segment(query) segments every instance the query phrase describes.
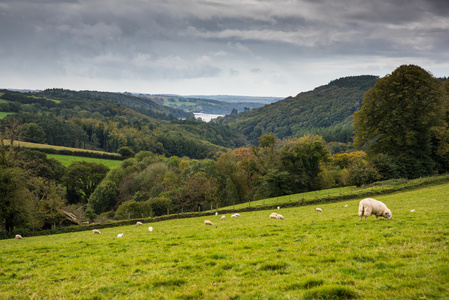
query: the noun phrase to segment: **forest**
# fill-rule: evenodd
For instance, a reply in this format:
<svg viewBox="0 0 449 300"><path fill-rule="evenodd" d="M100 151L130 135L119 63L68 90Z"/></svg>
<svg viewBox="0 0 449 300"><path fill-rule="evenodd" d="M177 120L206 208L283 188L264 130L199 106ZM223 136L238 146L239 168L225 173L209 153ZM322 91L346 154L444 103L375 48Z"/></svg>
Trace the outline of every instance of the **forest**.
<svg viewBox="0 0 449 300"><path fill-rule="evenodd" d="M352 116L354 112L360 109L364 93L373 87L379 77L366 75L341 78L333 81L326 85L318 87L308 92L301 93L294 97L290 97L263 107L226 116L217 119L216 123L227 124L236 128L246 136L251 143L256 143L259 136L263 134L274 133L277 138L292 137L300 137L306 134L319 134L328 142L336 142L347 143L352 141L353 123Z"/></svg>
<svg viewBox="0 0 449 300"><path fill-rule="evenodd" d="M231 121L226 115L229 124L206 123L190 118L182 120L170 116L168 120L136 112L133 108L105 98L94 97L90 100L72 91L45 92L25 95L2 90L0 109L14 108L16 113L1 120L0 174L0 219L2 228L11 233L17 228L36 230L69 225L68 214L76 215L79 222L104 222L108 220L139 218L178 213L200 211L272 197L341 186L358 186L395 178L415 178L449 172L449 136L448 121L449 81L439 80L418 66L404 65L383 78L368 76L338 79L313 91L280 101L255 110L259 114L264 110L267 123L257 129L260 135L243 130L246 120L258 121L259 116L251 111ZM17 140L69 145L75 147L97 149L120 153L124 159L119 168L110 169L98 163L76 162L66 168L55 160L47 158L45 153L6 146L4 140ZM340 124L354 128L347 143L327 140L317 132L300 131L304 128L319 128L336 130ZM262 133L262 128L276 128L265 125L289 119L294 114L304 118L294 119L301 125L288 124L291 135L280 135L279 131ZM300 103L295 114L289 103ZM319 95L308 102L304 99L312 93ZM60 96L73 93L80 97ZM365 89L360 100L357 96Z"/></svg>

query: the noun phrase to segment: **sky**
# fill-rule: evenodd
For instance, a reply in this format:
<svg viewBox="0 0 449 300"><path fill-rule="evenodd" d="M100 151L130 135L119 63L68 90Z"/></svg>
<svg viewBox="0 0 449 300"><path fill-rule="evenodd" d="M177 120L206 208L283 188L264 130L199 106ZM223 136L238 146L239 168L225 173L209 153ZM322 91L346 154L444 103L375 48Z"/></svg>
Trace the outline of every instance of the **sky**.
<svg viewBox="0 0 449 300"><path fill-rule="evenodd" d="M386 76L403 64L418 65L437 77L449 77L449 0L443 0L235 0L0 0L0 88L19 89L40 89L55 88L155 94L202 95L236 95L285 97L308 91L342 77L362 75Z"/></svg>

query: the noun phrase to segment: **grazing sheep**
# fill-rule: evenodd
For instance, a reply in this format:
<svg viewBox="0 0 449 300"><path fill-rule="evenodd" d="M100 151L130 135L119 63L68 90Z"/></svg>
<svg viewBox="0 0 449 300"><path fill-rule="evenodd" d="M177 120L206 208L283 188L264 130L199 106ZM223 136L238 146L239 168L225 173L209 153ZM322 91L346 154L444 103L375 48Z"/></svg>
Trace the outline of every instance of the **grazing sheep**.
<svg viewBox="0 0 449 300"><path fill-rule="evenodd" d="M412 209L411 212L415 212L415 209Z"/></svg>
<svg viewBox="0 0 449 300"><path fill-rule="evenodd" d="M225 220L225 215L224 215L219 219L221 220Z"/></svg>
<svg viewBox="0 0 449 300"><path fill-rule="evenodd" d="M205 220L204 223L206 225L212 225L213 227L213 223L211 221L207 220Z"/></svg>
<svg viewBox="0 0 449 300"><path fill-rule="evenodd" d="M95 229L93 230L93 234L101 234L101 232L99 230Z"/></svg>
<svg viewBox="0 0 449 300"><path fill-rule="evenodd" d="M215 214L217 217L218 213L218 212L216 212Z"/></svg>
<svg viewBox="0 0 449 300"><path fill-rule="evenodd" d="M236 213L232 215L231 214L231 218L235 218L240 217L240 214Z"/></svg>
<svg viewBox="0 0 449 300"><path fill-rule="evenodd" d="M148 229L151 234L153 230L153 227L150 226Z"/></svg>
<svg viewBox="0 0 449 300"><path fill-rule="evenodd" d="M117 238L120 238L124 236L124 233L121 233L117 235Z"/></svg>
<svg viewBox="0 0 449 300"><path fill-rule="evenodd" d="M22 236L18 234L15 236L15 239L22 239Z"/></svg>
<svg viewBox="0 0 449 300"><path fill-rule="evenodd" d="M277 214L276 218L279 219L284 220L284 218L281 214Z"/></svg>
<svg viewBox="0 0 449 300"><path fill-rule="evenodd" d="M277 206L278 211L280 208L280 206Z"/></svg>
<svg viewBox="0 0 449 300"><path fill-rule="evenodd" d="M345 207L349 207L348 203L347 205L346 203Z"/></svg>
<svg viewBox="0 0 449 300"><path fill-rule="evenodd" d="M143 225L143 223L139 221L137 221L136 225L138 226Z"/></svg>
<svg viewBox="0 0 449 300"><path fill-rule="evenodd" d="M379 201L372 198L365 198L360 201L359 206L358 213L362 221L363 214L365 217L365 221L366 221L368 217L372 214L376 215L376 219L377 221L379 215L388 219L392 219L392 213L387 207L385 204Z"/></svg>
<svg viewBox="0 0 449 300"><path fill-rule="evenodd" d="M316 208L316 212L322 212L324 211L320 208Z"/></svg>
<svg viewBox="0 0 449 300"><path fill-rule="evenodd" d="M276 213L271 213L269 218L272 219L276 219L278 214Z"/></svg>

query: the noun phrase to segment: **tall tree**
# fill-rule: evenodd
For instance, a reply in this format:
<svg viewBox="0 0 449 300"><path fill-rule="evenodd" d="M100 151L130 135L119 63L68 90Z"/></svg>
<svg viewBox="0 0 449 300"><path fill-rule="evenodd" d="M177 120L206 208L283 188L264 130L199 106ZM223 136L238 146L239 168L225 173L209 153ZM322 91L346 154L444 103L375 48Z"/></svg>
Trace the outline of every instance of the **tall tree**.
<svg viewBox="0 0 449 300"><path fill-rule="evenodd" d="M355 127L354 146L359 147L366 146L368 155L385 154L396 159L401 168L401 175L410 178L431 174L434 170L435 163L432 158L433 153L443 156L448 150L448 125L446 121L447 104L441 83L424 69L414 65L402 65L391 74L381 79L365 94L361 110L354 114Z"/></svg>
<svg viewBox="0 0 449 300"><path fill-rule="evenodd" d="M109 170L109 168L102 164L93 162L77 161L68 166L63 181L67 189L67 199L69 203L80 203L87 204L89 198L97 186L105 177Z"/></svg>
<svg viewBox="0 0 449 300"><path fill-rule="evenodd" d="M27 181L26 172L19 168L0 168L0 223L2 224L6 231L11 232L15 227L24 225L28 222L29 214L31 210L31 201L33 196L24 183Z"/></svg>

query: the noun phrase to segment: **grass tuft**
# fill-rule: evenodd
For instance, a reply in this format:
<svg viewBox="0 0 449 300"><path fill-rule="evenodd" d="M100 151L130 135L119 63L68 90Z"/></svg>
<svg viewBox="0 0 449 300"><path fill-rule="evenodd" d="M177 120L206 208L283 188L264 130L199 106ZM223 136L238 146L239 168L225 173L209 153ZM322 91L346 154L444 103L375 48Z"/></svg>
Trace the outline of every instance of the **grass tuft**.
<svg viewBox="0 0 449 300"><path fill-rule="evenodd" d="M344 286L334 285L330 285L328 286L323 286L312 289L305 292L303 296L305 300L313 300L317 299L322 300L330 300L351 299L355 299L359 297L357 293L352 289Z"/></svg>

